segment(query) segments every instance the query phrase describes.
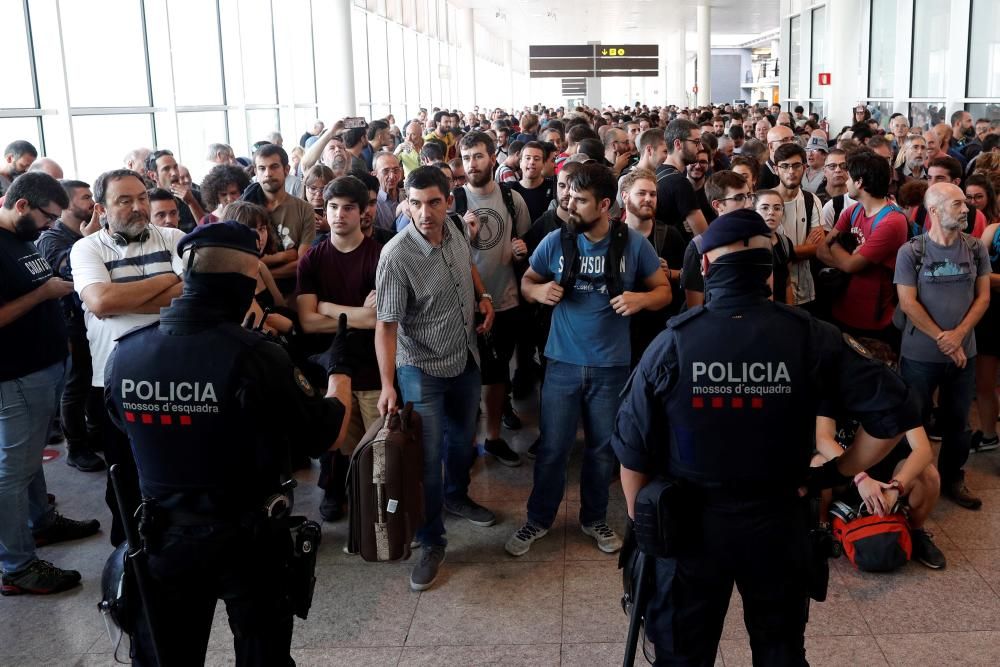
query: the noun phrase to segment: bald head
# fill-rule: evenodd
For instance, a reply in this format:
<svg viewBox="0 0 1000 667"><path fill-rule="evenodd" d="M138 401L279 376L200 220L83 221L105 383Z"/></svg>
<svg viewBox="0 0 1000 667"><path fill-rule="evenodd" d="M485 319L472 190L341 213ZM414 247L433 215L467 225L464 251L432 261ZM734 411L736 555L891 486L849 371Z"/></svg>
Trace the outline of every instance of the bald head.
<svg viewBox="0 0 1000 667"><path fill-rule="evenodd" d="M930 186L927 190L924 197L924 204L931 219L932 226L937 225L947 232L952 232L965 229L967 223L969 210L963 191L958 186L951 183L937 183Z"/></svg>
<svg viewBox="0 0 1000 667"><path fill-rule="evenodd" d="M770 152L770 158L773 163L775 151L783 144L790 142L794 136L794 132L788 127L779 125L768 130L766 134L767 145Z"/></svg>
<svg viewBox="0 0 1000 667"><path fill-rule="evenodd" d="M60 165L50 158L46 157L42 157L33 162L28 171L33 172L39 171L47 174L58 180L64 179L64 174Z"/></svg>
<svg viewBox="0 0 1000 667"><path fill-rule="evenodd" d="M952 137L952 128L947 124L942 122L933 126L932 131L937 135L940 147L942 151L946 150Z"/></svg>

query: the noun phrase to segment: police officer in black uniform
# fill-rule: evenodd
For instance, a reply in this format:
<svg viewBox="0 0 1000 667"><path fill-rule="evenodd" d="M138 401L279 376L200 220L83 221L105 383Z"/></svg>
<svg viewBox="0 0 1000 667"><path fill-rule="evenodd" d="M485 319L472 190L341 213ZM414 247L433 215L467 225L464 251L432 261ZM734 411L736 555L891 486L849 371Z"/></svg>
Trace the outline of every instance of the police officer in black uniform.
<svg viewBox="0 0 1000 667"><path fill-rule="evenodd" d="M883 457L904 431L921 423L914 401L900 378L830 326L797 309L769 301L767 282L772 267L767 227L757 213L747 210L720 216L702 236L707 303L672 319L667 329L649 346L627 387L611 443L622 464L622 482L631 518L637 493L654 477L673 480L659 524L672 544L649 547L661 550L655 562L655 587L645 611L646 636L655 647L657 665L713 665L734 582L740 591L755 665L806 665L803 634L808 615L809 577L808 503L803 486L820 488L843 482ZM853 448L810 474L817 406L824 399L833 401L863 424Z"/></svg>
<svg viewBox="0 0 1000 667"><path fill-rule="evenodd" d="M144 500L140 530L148 557L148 604L163 666L203 664L217 599L225 600L234 637L237 665L295 665L289 654L292 631L292 606L285 577L293 547L288 524L268 517L269 500L278 500L293 457L301 452L315 457L339 443L350 417L350 380L346 357L346 324L323 359L330 379L325 396L311 386L280 346L241 325L255 292L258 267L257 233L233 221L200 226L181 240L177 249L186 264L184 293L161 311L160 323L132 331L120 339L106 369L106 398L112 420L130 437ZM140 617L133 641L135 665L155 665L148 624Z"/></svg>

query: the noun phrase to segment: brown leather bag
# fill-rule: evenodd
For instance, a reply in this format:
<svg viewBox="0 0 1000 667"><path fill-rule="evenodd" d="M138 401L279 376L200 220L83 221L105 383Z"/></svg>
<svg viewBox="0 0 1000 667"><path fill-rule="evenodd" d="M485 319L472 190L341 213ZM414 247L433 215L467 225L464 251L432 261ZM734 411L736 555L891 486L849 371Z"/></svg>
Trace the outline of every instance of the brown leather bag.
<svg viewBox="0 0 1000 667"><path fill-rule="evenodd" d="M411 541L424 520L422 424L420 416L408 402L401 410L373 423L352 454L348 478L349 522L348 550L352 553L359 553L364 560L375 562L408 559L411 554Z"/></svg>

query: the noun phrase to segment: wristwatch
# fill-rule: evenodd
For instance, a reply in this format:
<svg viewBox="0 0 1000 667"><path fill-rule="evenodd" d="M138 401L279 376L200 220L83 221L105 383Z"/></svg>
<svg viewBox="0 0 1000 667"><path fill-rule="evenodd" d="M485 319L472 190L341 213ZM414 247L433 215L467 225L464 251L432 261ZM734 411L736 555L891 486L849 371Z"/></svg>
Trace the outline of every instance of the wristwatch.
<svg viewBox="0 0 1000 667"><path fill-rule="evenodd" d="M482 299L486 299L490 301L491 305L493 303L493 299L492 295L486 292L481 293L477 301L481 301Z"/></svg>
<svg viewBox="0 0 1000 667"><path fill-rule="evenodd" d="M889 488L897 490L900 496L905 495L905 490L903 484L897 479L893 478L889 483Z"/></svg>

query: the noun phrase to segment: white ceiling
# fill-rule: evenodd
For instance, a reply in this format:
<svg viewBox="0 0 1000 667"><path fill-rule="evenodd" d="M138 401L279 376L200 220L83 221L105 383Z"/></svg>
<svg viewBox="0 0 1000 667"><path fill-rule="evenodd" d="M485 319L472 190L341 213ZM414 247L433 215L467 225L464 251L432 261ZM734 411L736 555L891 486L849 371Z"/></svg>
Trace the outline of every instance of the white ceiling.
<svg viewBox="0 0 1000 667"><path fill-rule="evenodd" d="M474 9L476 21L498 37L513 39L515 50L526 53L530 44L578 44L594 41L609 43L663 43L670 33L681 28L690 33L696 32L696 6L705 3L697 0L508 0L452 0L456 5ZM751 39L762 33L779 27L780 0L708 0L712 8L711 29L714 45L730 45ZM688 49L694 48L689 39Z"/></svg>

